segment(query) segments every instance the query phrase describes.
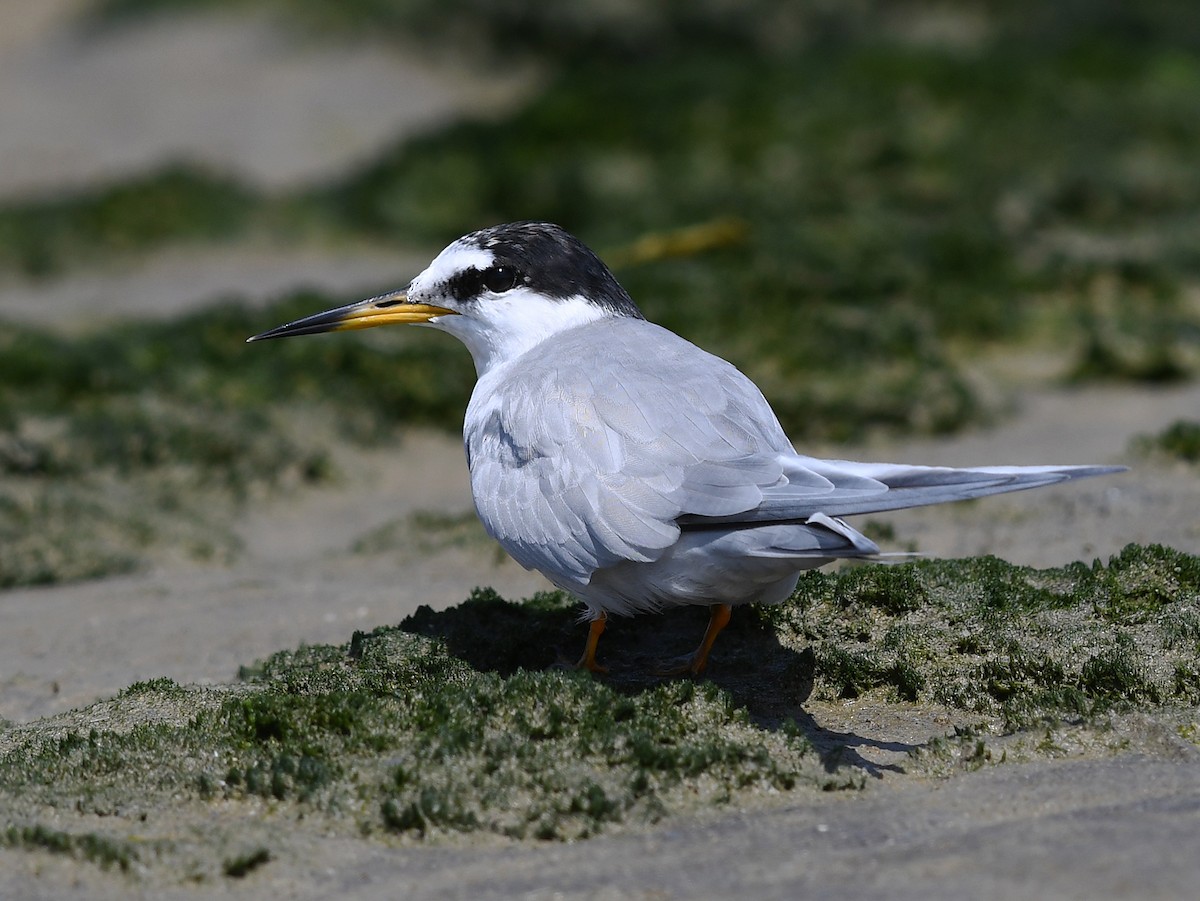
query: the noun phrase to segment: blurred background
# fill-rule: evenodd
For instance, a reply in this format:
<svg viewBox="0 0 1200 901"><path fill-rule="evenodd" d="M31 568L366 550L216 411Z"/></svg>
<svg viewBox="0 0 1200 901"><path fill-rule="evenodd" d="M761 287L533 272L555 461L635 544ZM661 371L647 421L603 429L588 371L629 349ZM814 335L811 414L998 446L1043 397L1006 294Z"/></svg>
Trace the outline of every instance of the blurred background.
<svg viewBox="0 0 1200 901"><path fill-rule="evenodd" d="M6 0L0 5L0 587L61 583L142 567L162 552L200 561L235 559L245 548L236 523L247 503L305 487L337 486L345 455L386 448L415 425L443 431L452 447L474 376L468 355L448 337L417 329L245 347L244 337L303 314L404 285L446 242L464 233L506 219L552 219L580 236L608 259L648 316L736 363L764 388L792 438L818 453L880 448L924 454L931 463L1140 460L1193 485L1200 456L1200 6L1188 0ZM998 439L1036 396L1073 439L1055 447L1053 420L1027 449ZM966 436L974 459L934 460L948 436ZM1171 525L1178 545L1200 542L1195 520Z"/></svg>

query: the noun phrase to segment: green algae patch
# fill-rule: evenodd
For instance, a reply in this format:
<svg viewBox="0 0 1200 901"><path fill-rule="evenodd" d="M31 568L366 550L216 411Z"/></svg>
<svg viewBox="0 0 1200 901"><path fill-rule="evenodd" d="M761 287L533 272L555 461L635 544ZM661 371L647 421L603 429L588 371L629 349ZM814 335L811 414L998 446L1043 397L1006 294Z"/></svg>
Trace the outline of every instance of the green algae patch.
<svg viewBox="0 0 1200 901"><path fill-rule="evenodd" d="M1160 457L1193 464L1200 463L1200 421L1181 419L1173 422L1160 432L1152 435L1140 436L1134 440L1132 449L1141 455Z"/></svg>
<svg viewBox="0 0 1200 901"><path fill-rule="evenodd" d="M532 670L501 665L479 669L448 651L446 642L404 629L429 627L416 621L357 635L346 646L311 646L275 655L248 671L249 681L229 689L190 690L166 680L147 681L92 709L4 732L0 746L0 797L14 821L8 844L97 860L72 820L103 817L109 834L124 828L149 843L181 831L205 837L154 846L154 854L138 856L134 845L121 868L153 869L161 859L187 859L186 871L238 878L287 851L278 840L231 856L222 849L238 845L243 818L267 816L344 836L420 842L475 835L512 839L569 840L657 821L677 813L798 790L860 786L858 772L829 768L798 729L764 729L718 685L685 681L614 686L567 668ZM508 610L512 630L521 631L519 610L569 628L576 614L558 595L514 605L485 592L453 617L488 632L497 624L488 606ZM494 630L498 650L508 633Z"/></svg>
<svg viewBox="0 0 1200 901"><path fill-rule="evenodd" d="M114 867L127 872L138 859L138 853L132 842L114 839L95 833L69 833L39 825L20 826L9 826L0 833L0 845L16 848L45 851L53 854L69 856L96 864L105 870Z"/></svg>
<svg viewBox="0 0 1200 901"><path fill-rule="evenodd" d="M84 262L96 263L113 254L150 251L172 243L187 241L231 241L248 231L264 203L254 193L234 180L191 167L173 166L160 171L141 174L113 184L86 188L53 199L16 201L0 207L0 268L10 268L31 276L47 277Z"/></svg>
<svg viewBox="0 0 1200 901"><path fill-rule="evenodd" d="M482 831L520 838L575 838L597 833L612 824L653 821L683 806L732 800L741 793L855 782L852 777L827 775L805 738L757 728L718 686L677 681L623 690L565 667L531 670L511 665L523 650L528 662L544 664L554 638L576 615L557 595L515 605L488 593L481 593L440 624L436 614L419 614L401 626L359 635L344 649L309 649L270 658L258 672L256 682L281 691L247 697L217 713L244 749L270 752L224 774L225 792L318 797L343 770L345 755L368 751L388 757L380 782L359 800L367 806L359 826L418 836ZM442 641L405 630L443 631ZM492 655L481 647L489 635ZM465 637L473 629L477 646Z"/></svg>
<svg viewBox="0 0 1200 901"><path fill-rule="evenodd" d="M252 872L269 862L271 858L270 850L263 848L259 848L228 859L223 864L223 871L226 876L239 879L244 878Z"/></svg>
<svg viewBox="0 0 1200 901"><path fill-rule="evenodd" d="M1200 558L1160 546L1130 546L1108 561L1044 570L1019 567L991 557L955 561L919 562L886 568L862 567L837 575L806 573L789 605L759 610L785 644L809 644L816 656L814 698L855 698L874 692L904 700L928 702L1001 719L1010 731L1051 719L1089 717L1113 709L1166 705L1193 706L1200 701Z"/></svg>

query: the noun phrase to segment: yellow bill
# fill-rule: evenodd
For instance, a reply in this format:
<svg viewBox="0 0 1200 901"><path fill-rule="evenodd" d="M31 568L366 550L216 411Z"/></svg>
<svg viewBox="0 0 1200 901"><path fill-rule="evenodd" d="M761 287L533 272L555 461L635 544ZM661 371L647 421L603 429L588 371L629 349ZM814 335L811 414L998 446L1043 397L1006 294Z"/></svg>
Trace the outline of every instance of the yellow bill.
<svg viewBox="0 0 1200 901"><path fill-rule="evenodd" d="M249 338L247 342L294 336L310 335L327 332L368 328L397 323L423 323L440 316L457 315L453 310L429 304L410 302L404 290L361 301L309 316L280 326Z"/></svg>

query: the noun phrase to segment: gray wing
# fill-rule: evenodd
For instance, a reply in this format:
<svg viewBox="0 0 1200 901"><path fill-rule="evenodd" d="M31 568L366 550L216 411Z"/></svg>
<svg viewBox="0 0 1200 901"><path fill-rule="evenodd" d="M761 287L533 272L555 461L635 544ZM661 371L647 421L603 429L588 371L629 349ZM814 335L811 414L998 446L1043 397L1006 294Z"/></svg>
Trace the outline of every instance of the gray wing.
<svg viewBox="0 0 1200 901"><path fill-rule="evenodd" d="M754 509L731 517L681 517L682 524L738 524L745 525L804 520L818 513L835 516L875 513L963 500L1035 488L1071 480L1126 471L1124 466L1067 465L1024 466L989 466L966 468L935 467L918 465L825 460L798 455L784 467L786 476L795 468L827 478L834 488L825 495L794 491L786 482L768 489L761 504ZM879 486L878 490L862 490L860 486L871 483Z"/></svg>
<svg viewBox="0 0 1200 901"><path fill-rule="evenodd" d="M681 516L734 517L761 505L765 490L783 482L783 459L794 454L772 411L754 384L727 362L708 354L670 332L641 320L614 318L586 325L548 340L497 379L482 378L468 408L465 437L477 510L489 531L521 564L541 570L560 583L584 585L596 569L627 560L646 562L657 559L679 538ZM796 474L811 481L813 490L828 490L826 478Z"/></svg>

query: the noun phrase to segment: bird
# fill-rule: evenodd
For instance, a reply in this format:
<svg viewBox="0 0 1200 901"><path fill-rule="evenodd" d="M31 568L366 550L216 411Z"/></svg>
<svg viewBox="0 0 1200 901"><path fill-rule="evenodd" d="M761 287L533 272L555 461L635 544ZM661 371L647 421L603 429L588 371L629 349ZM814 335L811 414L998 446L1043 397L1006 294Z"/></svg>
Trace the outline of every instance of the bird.
<svg viewBox="0 0 1200 901"><path fill-rule="evenodd" d="M979 497L1122 471L1120 466L1056 465L948 467L822 459L797 452L759 388L734 365L648 320L600 258L579 239L554 223L521 221L480 229L451 242L404 289L317 313L248 338L257 341L405 323L435 328L459 338L473 358L477 378L464 415L464 445L474 505L485 529L513 558L581 601L590 625L579 668L603 674L596 650L608 619L693 604L709 607L709 623L697 650L663 669L672 674L697 676L705 671L716 638L739 605L782 603L793 593L801 572L841 559L879 557L880 548L843 518Z"/></svg>

